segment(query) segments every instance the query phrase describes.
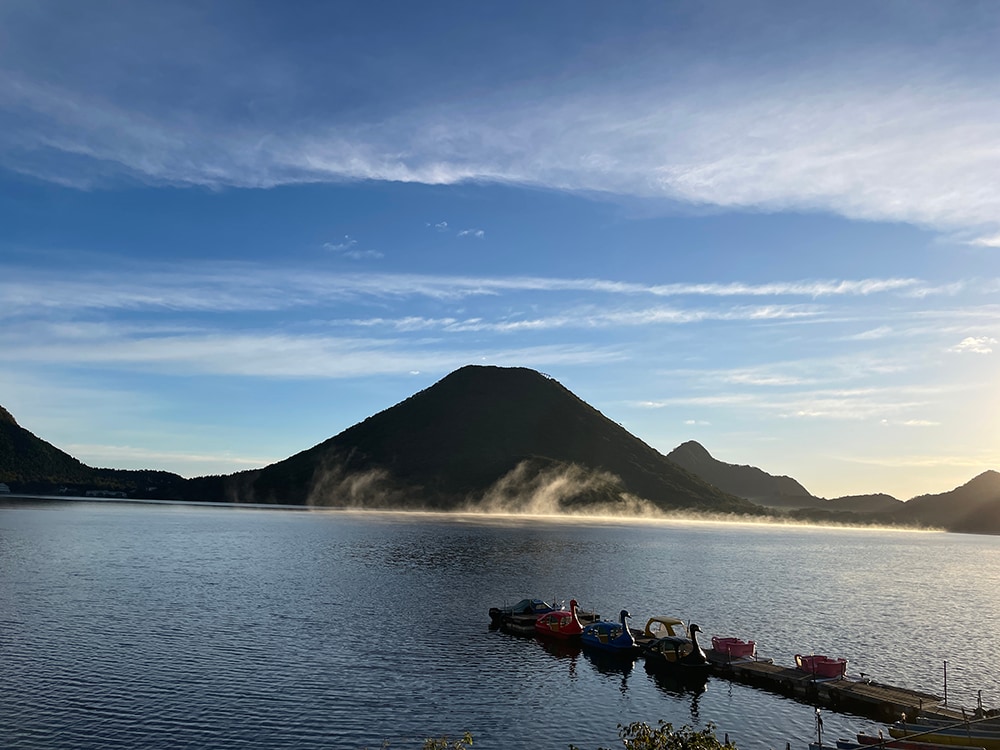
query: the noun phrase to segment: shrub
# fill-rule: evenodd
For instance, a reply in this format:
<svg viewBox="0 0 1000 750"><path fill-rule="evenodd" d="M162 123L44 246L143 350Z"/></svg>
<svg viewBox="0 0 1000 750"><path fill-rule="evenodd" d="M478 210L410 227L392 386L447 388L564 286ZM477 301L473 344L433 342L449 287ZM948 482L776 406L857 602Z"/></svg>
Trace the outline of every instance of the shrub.
<svg viewBox="0 0 1000 750"><path fill-rule="evenodd" d="M421 750L463 750L473 745L473 740L472 736L468 731L461 738L452 740L447 736L443 736L439 738L429 738L425 740Z"/></svg>
<svg viewBox="0 0 1000 750"><path fill-rule="evenodd" d="M737 750L731 743L719 741L714 732L714 725L710 724L699 730L686 726L676 730L671 723L660 720L655 728L643 722L635 722L626 726L618 724L619 736L624 747L630 750ZM580 750L575 746L570 744L570 750ZM604 747L598 750L609 750Z"/></svg>

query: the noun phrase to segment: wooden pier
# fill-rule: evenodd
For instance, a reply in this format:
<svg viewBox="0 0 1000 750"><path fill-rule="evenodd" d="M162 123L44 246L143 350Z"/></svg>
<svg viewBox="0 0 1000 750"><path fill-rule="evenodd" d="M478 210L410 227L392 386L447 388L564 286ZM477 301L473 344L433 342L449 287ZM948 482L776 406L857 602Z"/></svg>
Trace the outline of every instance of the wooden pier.
<svg viewBox="0 0 1000 750"><path fill-rule="evenodd" d="M799 669L777 665L770 660L740 660L728 661L726 655L710 650L706 650L714 675L765 689L838 711L857 713L881 721L896 721L903 712L911 718L923 710L934 708L943 700L940 696L882 684L869 680L858 680L846 678L825 679L816 677Z"/></svg>

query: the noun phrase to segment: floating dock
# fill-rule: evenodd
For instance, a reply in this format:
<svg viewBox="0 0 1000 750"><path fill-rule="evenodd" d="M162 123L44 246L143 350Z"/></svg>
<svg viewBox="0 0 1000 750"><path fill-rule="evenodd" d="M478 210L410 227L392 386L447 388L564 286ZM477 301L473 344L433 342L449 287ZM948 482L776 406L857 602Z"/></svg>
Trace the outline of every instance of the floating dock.
<svg viewBox="0 0 1000 750"><path fill-rule="evenodd" d="M911 718L921 711L937 707L943 699L935 695L887 685L864 679L838 678L818 678L804 670L776 665L770 660L750 659L728 660L727 655L713 650L706 650L714 675L772 691L837 711L857 713L880 721L897 721L903 712Z"/></svg>

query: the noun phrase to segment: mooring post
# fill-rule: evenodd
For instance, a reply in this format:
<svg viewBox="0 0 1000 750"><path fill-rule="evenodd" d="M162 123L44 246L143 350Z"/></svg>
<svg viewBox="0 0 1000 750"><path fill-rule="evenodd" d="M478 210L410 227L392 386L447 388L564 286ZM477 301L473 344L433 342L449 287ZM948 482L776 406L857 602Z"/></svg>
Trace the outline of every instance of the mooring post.
<svg viewBox="0 0 1000 750"><path fill-rule="evenodd" d="M947 689L947 660L945 660L943 665L944 681L944 705L946 708L948 704Z"/></svg>

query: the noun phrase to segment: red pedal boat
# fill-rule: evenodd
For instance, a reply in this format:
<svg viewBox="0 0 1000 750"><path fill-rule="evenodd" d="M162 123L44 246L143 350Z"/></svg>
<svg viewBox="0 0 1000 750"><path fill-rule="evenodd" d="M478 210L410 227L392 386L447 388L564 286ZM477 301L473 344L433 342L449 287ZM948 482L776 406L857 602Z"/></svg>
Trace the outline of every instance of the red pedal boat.
<svg viewBox="0 0 1000 750"><path fill-rule="evenodd" d="M567 639L579 638L582 633L583 628L577 614L577 600L570 600L570 610L557 610L539 615L535 622L535 633L540 636Z"/></svg>

